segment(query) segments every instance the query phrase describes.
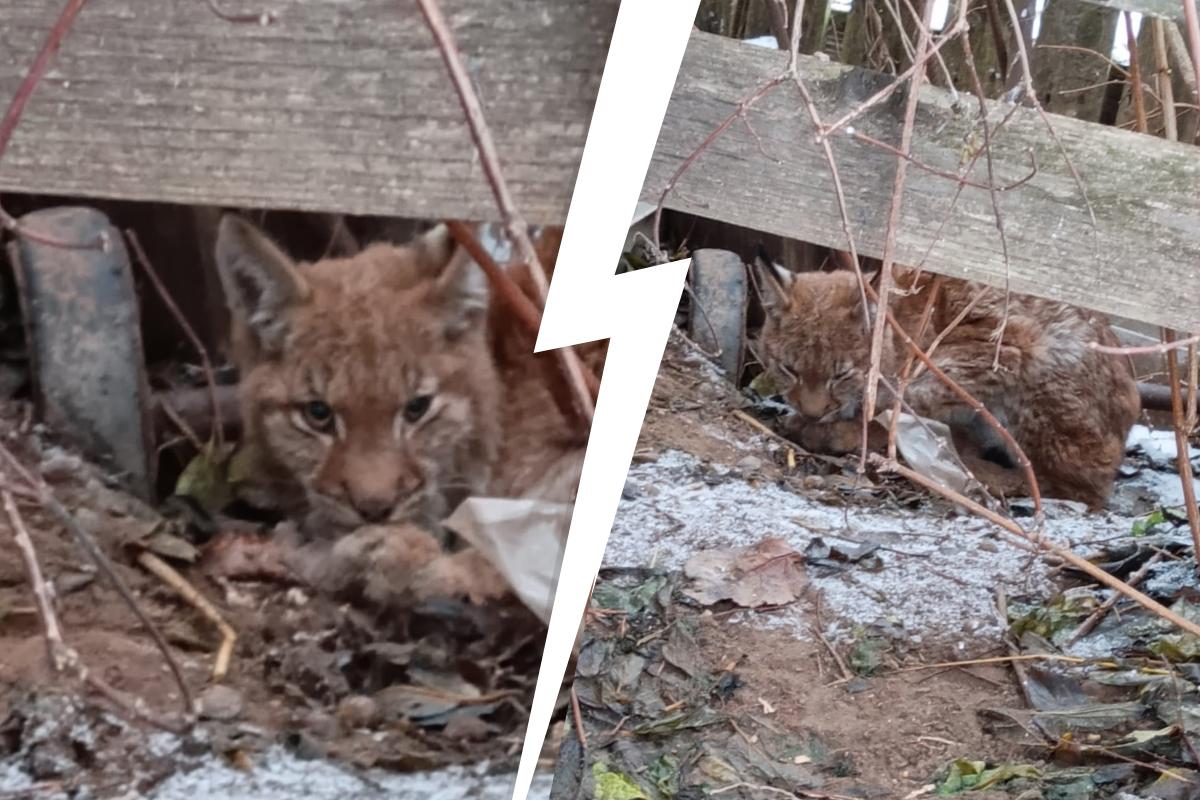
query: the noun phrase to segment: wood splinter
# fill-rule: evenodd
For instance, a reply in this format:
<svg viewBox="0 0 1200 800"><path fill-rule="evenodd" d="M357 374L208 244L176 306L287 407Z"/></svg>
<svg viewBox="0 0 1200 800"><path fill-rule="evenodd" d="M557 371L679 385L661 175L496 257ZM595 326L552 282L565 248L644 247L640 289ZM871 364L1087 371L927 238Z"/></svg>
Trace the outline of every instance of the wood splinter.
<svg viewBox="0 0 1200 800"><path fill-rule="evenodd" d="M206 598L177 571L159 557L145 550L138 557L138 563L174 590L187 602L195 608L217 628L222 640L218 648L211 675L213 683L220 682L226 676L237 639L237 634L212 603Z"/></svg>

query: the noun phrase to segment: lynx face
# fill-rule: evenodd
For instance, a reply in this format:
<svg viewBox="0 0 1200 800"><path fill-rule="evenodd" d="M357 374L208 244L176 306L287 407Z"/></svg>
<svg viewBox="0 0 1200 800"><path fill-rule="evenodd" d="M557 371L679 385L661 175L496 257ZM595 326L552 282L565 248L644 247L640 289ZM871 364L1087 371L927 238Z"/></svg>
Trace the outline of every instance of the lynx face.
<svg viewBox="0 0 1200 800"><path fill-rule="evenodd" d="M774 280L767 276L766 320L759 340L763 354L781 392L802 416L812 421L827 422L852 420L859 415L870 351L869 331L865 328L859 284L854 273L844 272L798 274L774 269Z"/></svg>
<svg viewBox="0 0 1200 800"><path fill-rule="evenodd" d="M259 448L270 468L301 488L310 514L325 528L350 529L367 523L436 520L447 510L448 499L480 487L486 481L498 447L496 403L499 390L485 332L486 284L474 263L456 251L446 231L440 226L407 246L376 245L351 258L296 265L255 227L230 215L220 222L216 259L235 321L235 353L242 373L241 396L247 440Z"/></svg>

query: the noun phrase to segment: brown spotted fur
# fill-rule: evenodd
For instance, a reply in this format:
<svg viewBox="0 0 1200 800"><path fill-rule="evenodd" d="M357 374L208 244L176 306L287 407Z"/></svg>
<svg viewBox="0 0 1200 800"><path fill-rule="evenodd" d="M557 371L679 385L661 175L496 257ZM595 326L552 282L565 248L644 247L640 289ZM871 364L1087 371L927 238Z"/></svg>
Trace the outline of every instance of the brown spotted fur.
<svg viewBox="0 0 1200 800"><path fill-rule="evenodd" d="M475 550L442 555L433 535L440 521L465 495L532 496L563 502L572 497L582 461L582 440L558 408L543 365L550 356L532 356L532 340L490 302L482 272L457 248L441 225L404 247L378 243L351 257L297 265L245 220L230 216L221 221L216 258L235 322L234 354L242 376L240 392L246 441L258 452L275 501L302 519L307 538L336 539L331 560L320 568L322 582L335 586L360 577L378 600L410 589L419 594L468 594L479 600L503 590L503 584ZM304 407L315 399L325 402L336 413L336 425L326 433L306 421ZM429 410L416 422L405 418L405 403L422 394L432 398Z"/></svg>
<svg viewBox="0 0 1200 800"><path fill-rule="evenodd" d="M1003 424L1029 458L1044 495L1080 501L1094 508L1102 507L1109 497L1129 431L1139 412L1139 395L1127 360L1090 349L1087 343L1117 344L1115 336L1101 315L1055 302L1016 294L1010 296L997 369L993 369L996 339L1005 311L1005 292L950 278L934 278L898 268L896 284L902 290L889 305L898 322L926 349L978 295L975 305L937 346L932 361L979 400ZM774 273L780 280L768 280L767 319L760 338L764 354L784 383L788 400L796 411L800 443L827 452L846 452L859 447L861 407L871 339L865 324L861 290L854 272ZM930 372L924 369L909 385L905 398L916 414L948 423L956 433L984 451L1009 457L999 436ZM894 384L908 351L890 327L885 334L881 371ZM930 324L917 334L930 292L936 292ZM881 409L892 402L881 384Z"/></svg>

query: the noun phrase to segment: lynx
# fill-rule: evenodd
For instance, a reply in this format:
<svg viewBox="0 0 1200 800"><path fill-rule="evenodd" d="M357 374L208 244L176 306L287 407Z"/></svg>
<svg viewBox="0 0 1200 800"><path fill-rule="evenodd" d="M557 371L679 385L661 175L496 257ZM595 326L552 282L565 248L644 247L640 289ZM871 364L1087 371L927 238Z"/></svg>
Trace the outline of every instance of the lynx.
<svg viewBox="0 0 1200 800"><path fill-rule="evenodd" d="M215 256L233 321L233 355L239 369L244 439L258 455L275 503L300 518L307 539L334 541L331 560L320 565L321 581L331 585L361 578L386 596L423 582L451 593L485 595L496 590L496 577L473 550L443 556L435 534L440 520L466 495L539 496L566 502L574 489L582 459L581 441L555 403L540 357L532 356L532 341L515 334L498 340L504 313L490 304L485 276L440 225L405 246L376 243L352 257L298 265L251 223L228 215L219 225ZM444 585L452 572L462 585Z"/></svg>
<svg viewBox="0 0 1200 800"><path fill-rule="evenodd" d="M1004 292L964 281L896 269L898 292L889 306L896 319L925 350L944 331L931 360L986 406L1026 453L1045 496L1080 501L1095 509L1105 506L1125 450L1125 440L1139 412L1140 400L1128 360L1091 349L1089 343L1118 344L1115 336L1102 316L1060 303L1014 294L1006 302ZM796 411L798 441L811 449L844 452L860 447L860 417L871 339L864 321L863 295L856 274L847 270L798 274L772 268L766 272L766 319L760 341L766 359L783 378L788 401ZM909 385L904 398L917 415L942 421L999 463L1013 463L1001 437L929 371L924 369ZM895 386L908 353L904 342L889 328L885 333L880 371ZM921 321L930 293L934 295L931 318L922 331ZM881 383L881 408L892 401Z"/></svg>

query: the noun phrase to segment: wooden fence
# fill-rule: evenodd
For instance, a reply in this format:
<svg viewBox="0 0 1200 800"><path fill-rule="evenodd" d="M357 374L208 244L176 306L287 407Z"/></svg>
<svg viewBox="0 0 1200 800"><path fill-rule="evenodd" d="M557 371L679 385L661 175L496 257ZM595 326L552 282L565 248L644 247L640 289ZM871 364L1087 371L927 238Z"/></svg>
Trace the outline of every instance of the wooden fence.
<svg viewBox="0 0 1200 800"><path fill-rule="evenodd" d="M0 190L187 203L432 217L495 218L496 211L443 63L412 0L219 0L224 12L246 14L268 7L279 14L274 25L234 24L217 17L204 0L106 0L86 6L28 107L0 168ZM562 222L566 211L616 15L619 0L448 0L443 4L473 72L518 205L533 223ZM0 9L0 96L11 97L61 5L40 0L1 0Z"/></svg>

